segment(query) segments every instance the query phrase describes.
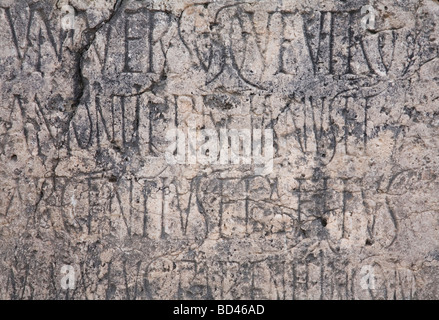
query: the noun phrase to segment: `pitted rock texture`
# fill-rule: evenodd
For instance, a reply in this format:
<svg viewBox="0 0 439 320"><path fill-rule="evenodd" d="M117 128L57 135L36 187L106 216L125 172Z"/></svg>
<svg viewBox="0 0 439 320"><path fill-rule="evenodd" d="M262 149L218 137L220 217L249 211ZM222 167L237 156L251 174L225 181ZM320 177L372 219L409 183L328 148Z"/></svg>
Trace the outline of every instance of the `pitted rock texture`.
<svg viewBox="0 0 439 320"><path fill-rule="evenodd" d="M30 0L0 0L0 255L0 299L439 299L439 3L433 0L333 1L234 1ZM200 130L267 129L273 132L273 166L269 172L255 174L255 163L169 163L165 156L169 143L166 133L175 128L184 132ZM63 265L74 267L75 287L63 289Z"/></svg>

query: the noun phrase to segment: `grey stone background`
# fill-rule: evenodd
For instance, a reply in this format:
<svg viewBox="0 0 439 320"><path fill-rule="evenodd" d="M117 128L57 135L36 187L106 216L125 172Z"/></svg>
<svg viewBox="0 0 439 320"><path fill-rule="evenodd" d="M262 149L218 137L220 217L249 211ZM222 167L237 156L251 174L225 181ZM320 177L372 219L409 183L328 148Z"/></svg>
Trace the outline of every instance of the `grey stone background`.
<svg viewBox="0 0 439 320"><path fill-rule="evenodd" d="M19 0L0 0L0 299L430 299L439 297L439 58L439 2L432 0L345 1L315 0L243 1ZM266 175L255 175L252 165L215 166L182 164L171 166L163 158L167 145L165 134L170 127L191 128L249 128L272 129L274 133L274 170ZM75 288L62 289L64 264L74 267ZM375 25L360 10L368 4L374 9ZM71 8L71 22L65 8Z"/></svg>

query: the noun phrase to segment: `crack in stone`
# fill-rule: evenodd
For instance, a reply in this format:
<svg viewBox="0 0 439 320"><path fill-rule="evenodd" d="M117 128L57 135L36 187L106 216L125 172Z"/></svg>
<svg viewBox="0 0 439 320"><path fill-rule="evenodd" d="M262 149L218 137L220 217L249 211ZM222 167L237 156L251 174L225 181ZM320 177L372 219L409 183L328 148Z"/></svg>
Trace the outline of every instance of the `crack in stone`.
<svg viewBox="0 0 439 320"><path fill-rule="evenodd" d="M85 87L88 81L86 79L83 74L84 55L89 49L93 43L96 37L97 32L99 32L104 26L112 21L117 15L123 5L124 0L116 0L112 12L108 18L103 20L99 24L92 28L88 28L81 33L86 35L86 43L77 53L76 60L76 68L75 72L77 78L78 92L72 104L73 111L71 116L68 121L69 126L71 121L76 113L77 108L81 102L84 95Z"/></svg>

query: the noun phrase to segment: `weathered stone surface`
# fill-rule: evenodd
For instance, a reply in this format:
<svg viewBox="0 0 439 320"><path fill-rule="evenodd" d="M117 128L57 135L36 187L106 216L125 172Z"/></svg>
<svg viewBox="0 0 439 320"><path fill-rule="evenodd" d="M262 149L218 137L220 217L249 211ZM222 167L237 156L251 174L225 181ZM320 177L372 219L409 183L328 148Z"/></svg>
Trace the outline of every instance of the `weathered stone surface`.
<svg viewBox="0 0 439 320"><path fill-rule="evenodd" d="M419 299L439 297L439 201L439 3L433 0L337 1L218 1L44 0L0 1L0 299ZM242 143L251 142L252 156L242 156L241 163L220 162L212 146L195 160L184 151L183 161L169 162L169 132L177 128L190 143L191 132L213 132L217 138L224 132L251 132ZM260 149L273 146L273 162L267 150L259 163L254 153L259 131L264 137ZM74 268L75 287L65 288L67 276L64 265ZM274 141L266 140L271 131Z"/></svg>

